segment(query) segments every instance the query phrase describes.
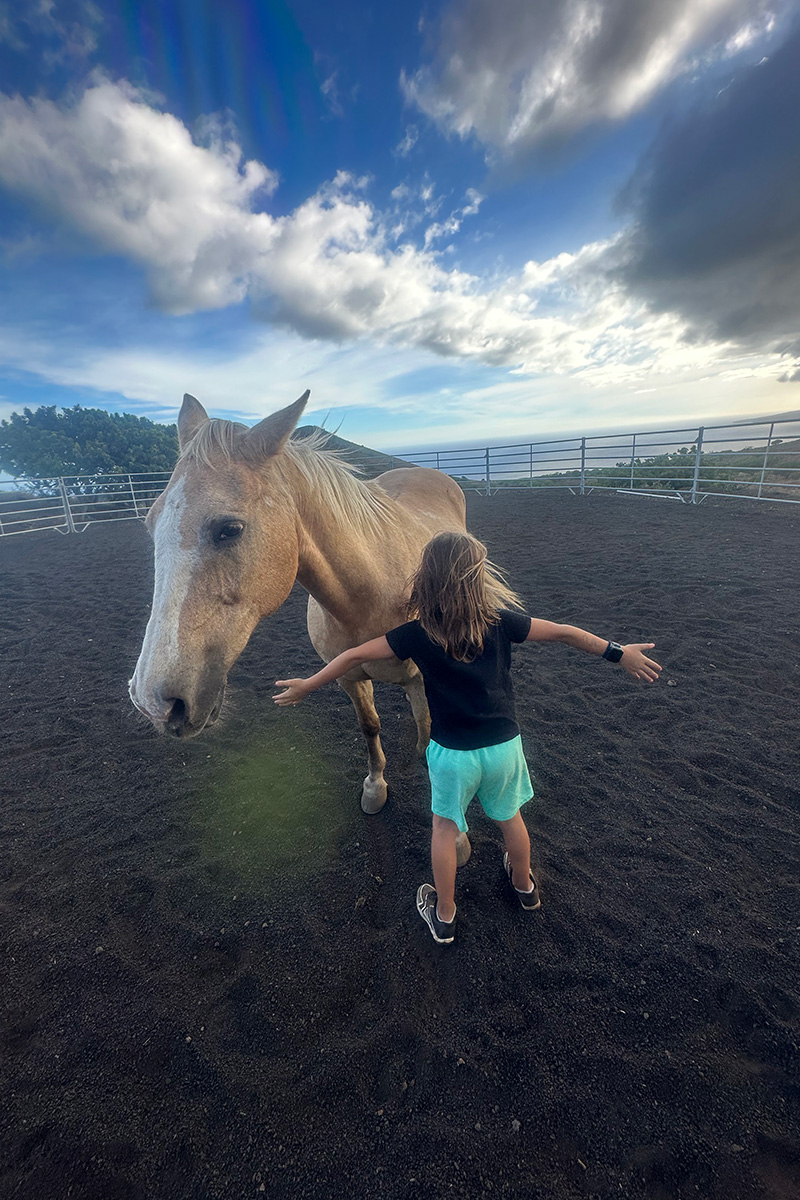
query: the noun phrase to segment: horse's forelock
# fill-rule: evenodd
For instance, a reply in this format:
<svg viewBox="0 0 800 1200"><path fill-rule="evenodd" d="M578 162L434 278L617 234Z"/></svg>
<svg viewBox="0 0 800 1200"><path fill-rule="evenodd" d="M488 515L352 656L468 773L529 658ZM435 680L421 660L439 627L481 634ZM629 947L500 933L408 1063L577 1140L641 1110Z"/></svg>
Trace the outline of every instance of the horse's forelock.
<svg viewBox="0 0 800 1200"><path fill-rule="evenodd" d="M249 428L241 424L223 419L211 418L200 427L179 455L179 461L186 460L210 467L214 467L220 458L225 462L242 458L241 449Z"/></svg>
<svg viewBox="0 0 800 1200"><path fill-rule="evenodd" d="M250 446L247 436L251 429L243 424L223 419L211 418L200 427L180 453L179 461L186 460L213 467L220 458L225 462L236 461L256 465L264 458L263 450ZM317 428L310 435L289 442L283 449L290 458L304 468L304 473L313 472L316 454L322 452L328 461L334 460L339 467L350 474L359 474L358 468L343 461L336 452L327 445L331 435L326 431Z"/></svg>

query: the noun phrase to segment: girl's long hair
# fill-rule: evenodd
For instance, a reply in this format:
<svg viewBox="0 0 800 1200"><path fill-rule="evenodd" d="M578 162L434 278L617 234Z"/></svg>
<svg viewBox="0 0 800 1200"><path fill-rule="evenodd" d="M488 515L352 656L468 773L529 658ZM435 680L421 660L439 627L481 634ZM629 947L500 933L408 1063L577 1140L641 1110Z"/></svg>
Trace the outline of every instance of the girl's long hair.
<svg viewBox="0 0 800 1200"><path fill-rule="evenodd" d="M419 619L422 629L453 658L465 662L471 661L481 653L489 626L498 622L500 609L510 607L523 608L518 595L509 587L498 568L488 560L487 549L480 541L466 533L444 532L435 536L425 547L420 565L412 578L408 610L409 619Z"/></svg>

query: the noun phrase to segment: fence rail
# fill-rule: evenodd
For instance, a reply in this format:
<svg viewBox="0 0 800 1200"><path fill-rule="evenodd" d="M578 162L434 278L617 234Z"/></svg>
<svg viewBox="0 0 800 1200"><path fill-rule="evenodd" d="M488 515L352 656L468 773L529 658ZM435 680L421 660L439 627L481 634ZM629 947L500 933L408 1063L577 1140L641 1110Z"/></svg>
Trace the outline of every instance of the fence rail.
<svg viewBox="0 0 800 1200"><path fill-rule="evenodd" d="M502 489L559 488L583 495L601 487L634 495L658 496L696 504L711 496L800 504L800 419L757 423L747 422L722 425L575 437L501 446L439 449L383 456L388 464L432 466L452 476L465 489L490 495ZM170 473L144 473L15 480L0 487L0 537L51 529L64 534L84 531L90 523L143 518L168 481ZM363 462L367 473L373 473L375 454ZM358 467L358 455L349 459Z"/></svg>
<svg viewBox="0 0 800 1200"><path fill-rule="evenodd" d="M0 485L0 536L50 530L65 534L84 531L89 524L96 522L143 518L170 478L168 472L124 475L73 476L42 479L19 478L6 485Z"/></svg>
<svg viewBox="0 0 800 1200"><path fill-rule="evenodd" d="M761 423L745 422L554 439L548 441L475 448L453 448L395 454L394 462L436 467L454 477L465 490L477 490L488 495L506 488L563 488L583 495L597 488L662 496L697 504L710 495L800 504L800 419L785 419Z"/></svg>

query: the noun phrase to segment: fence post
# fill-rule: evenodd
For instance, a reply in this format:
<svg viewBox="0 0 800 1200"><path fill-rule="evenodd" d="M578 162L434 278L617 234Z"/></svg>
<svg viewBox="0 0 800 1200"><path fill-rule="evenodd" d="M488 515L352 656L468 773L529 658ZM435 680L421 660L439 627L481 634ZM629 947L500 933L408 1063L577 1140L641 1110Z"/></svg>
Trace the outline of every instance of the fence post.
<svg viewBox="0 0 800 1200"><path fill-rule="evenodd" d="M486 490L485 494L490 497L491 493L490 468L490 454L488 446L485 451L485 462L486 484Z"/></svg>
<svg viewBox="0 0 800 1200"><path fill-rule="evenodd" d="M761 498L762 494L762 490L769 451L774 431L774 421L770 427L769 435L765 449L764 460L762 467L757 494L757 498Z"/></svg>
<svg viewBox="0 0 800 1200"><path fill-rule="evenodd" d="M636 432L633 435L630 470L630 490L633 491L634 475L635 450L636 448Z"/></svg>
<svg viewBox="0 0 800 1200"><path fill-rule="evenodd" d="M704 431L704 427L700 427L698 431L698 436L696 450L696 455L693 479L691 493L691 504L697 504L697 487L701 458Z"/></svg>
<svg viewBox="0 0 800 1200"><path fill-rule="evenodd" d="M586 446L586 437L581 437L581 463L580 486L580 495L585 495L585 468Z"/></svg>
<svg viewBox="0 0 800 1200"><path fill-rule="evenodd" d="M74 533L76 532L71 512L67 490L63 477L59 477L59 487L60 491L69 533Z"/></svg>
<svg viewBox="0 0 800 1200"><path fill-rule="evenodd" d="M135 513L135 517L138 519L140 515L136 498L135 492L133 486L132 477L129 473L128 478L129 487L131 494Z"/></svg>

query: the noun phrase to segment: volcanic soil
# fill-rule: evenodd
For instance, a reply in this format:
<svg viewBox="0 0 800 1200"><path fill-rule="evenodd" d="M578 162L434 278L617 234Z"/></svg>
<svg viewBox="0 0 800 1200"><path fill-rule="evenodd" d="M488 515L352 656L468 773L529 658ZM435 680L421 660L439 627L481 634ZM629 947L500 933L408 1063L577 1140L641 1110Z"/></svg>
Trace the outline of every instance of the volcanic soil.
<svg viewBox="0 0 800 1200"><path fill-rule="evenodd" d="M0 954L0 1196L25 1200L194 1200L487 1197L688 1200L795 1200L800 1195L798 1046L800 902L797 584L800 511L785 505L710 500L697 507L631 496L509 492L469 498L469 525L506 569L531 614L579 625L620 641L655 641L664 676L656 686L637 686L611 665L557 646L516 648L513 661L519 720L538 796L525 809L544 906L526 915L507 892L496 833L475 804L470 811L473 858L459 874L457 943L435 946L413 908L416 885L430 877L427 774L415 756L411 713L400 690L378 687L391 798L379 816L363 816L358 801L366 760L348 699L332 686L292 710L272 705L274 679L315 670L300 588L255 634L231 674L229 698L219 724L192 742L161 738L133 712L125 692L147 621L152 584L151 543L138 522L94 526L78 537L43 534L0 539Z"/></svg>

